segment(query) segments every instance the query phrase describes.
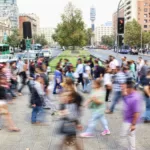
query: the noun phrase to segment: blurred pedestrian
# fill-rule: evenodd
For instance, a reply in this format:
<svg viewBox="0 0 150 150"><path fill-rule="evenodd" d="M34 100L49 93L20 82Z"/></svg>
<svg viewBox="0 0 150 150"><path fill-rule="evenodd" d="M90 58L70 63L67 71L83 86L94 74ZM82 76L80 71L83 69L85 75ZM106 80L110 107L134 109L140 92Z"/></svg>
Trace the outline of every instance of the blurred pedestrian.
<svg viewBox="0 0 150 150"><path fill-rule="evenodd" d="M58 66L56 66L56 69L54 73L54 85L53 94L57 94L56 91L57 88L61 89L61 85L59 85L63 82L62 69Z"/></svg>
<svg viewBox="0 0 150 150"><path fill-rule="evenodd" d="M94 75L94 79L100 78L101 80L104 76L105 71L104 67L99 66L98 62L99 61L95 60L94 71L93 70Z"/></svg>
<svg viewBox="0 0 150 150"><path fill-rule="evenodd" d="M42 120L38 121L37 117L43 115L43 106L45 92L44 91L43 78L37 75L36 79L34 83L34 86L32 90L31 101L32 109L32 113L31 120L32 124L37 124L43 122L41 121ZM43 120L43 116L41 117Z"/></svg>
<svg viewBox="0 0 150 150"><path fill-rule="evenodd" d="M112 76L111 72L112 72L110 68L108 68L107 67L106 72L104 75L104 84L106 91L105 101L106 103L106 110L110 109L109 108L108 105L109 99L112 89Z"/></svg>
<svg viewBox="0 0 150 150"><path fill-rule="evenodd" d="M81 150L81 149L76 139L76 133L79 126L80 128L80 123L79 119L80 113L80 108L82 100L78 100L82 98L76 95L80 95L79 94L73 91L71 92L64 92L62 95L62 101L64 105L64 108L60 110L59 115L61 116L61 120L60 133L64 135L64 138L61 145L60 144L60 149L67 149L68 146L75 146L76 150Z"/></svg>
<svg viewBox="0 0 150 150"><path fill-rule="evenodd" d="M79 75L78 82L78 83L82 83L82 91L84 88L84 82L83 78L84 66L82 62L82 59L78 59L78 64L75 72Z"/></svg>
<svg viewBox="0 0 150 150"><path fill-rule="evenodd" d="M116 105L118 102L122 97L122 91L121 87L125 85L126 81L126 77L124 73L122 72L120 67L116 67L116 69L114 71L115 73L113 77L113 83L112 81L113 85L113 98L112 103L110 109L107 113L111 114L111 112L112 114L114 110Z"/></svg>
<svg viewBox="0 0 150 150"><path fill-rule="evenodd" d="M140 94L136 91L135 92L134 86L135 86L133 82L131 81L127 81L126 85L122 87L122 92L124 105L123 110L123 116L124 122L123 124L121 136L126 136L128 141L128 149L131 150L135 150L136 148L135 144L136 136L135 137L136 124L138 123L140 115L141 109L141 102L142 98Z"/></svg>
<svg viewBox="0 0 150 150"><path fill-rule="evenodd" d="M146 108L144 109L146 109L143 116L142 117L143 121L146 123L150 123L150 71L148 71L144 84L144 96Z"/></svg>
<svg viewBox="0 0 150 150"><path fill-rule="evenodd" d="M92 111L92 117L85 132L79 135L82 137L92 137L94 136L93 133L98 121L100 120L104 129L104 131L100 134L104 136L105 135L109 135L110 133L108 126L108 123L106 119L104 113L105 115L105 93L103 89L102 90L102 85L100 80L98 79L93 81L93 90L90 96L89 100L86 101L85 106L89 106L89 107Z"/></svg>

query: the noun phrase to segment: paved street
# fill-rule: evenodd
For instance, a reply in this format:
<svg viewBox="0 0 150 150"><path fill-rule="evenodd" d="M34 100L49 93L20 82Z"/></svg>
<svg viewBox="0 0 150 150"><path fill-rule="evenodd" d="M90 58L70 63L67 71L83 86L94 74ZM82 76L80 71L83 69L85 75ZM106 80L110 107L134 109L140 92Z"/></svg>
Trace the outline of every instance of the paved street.
<svg viewBox="0 0 150 150"><path fill-rule="evenodd" d="M61 53L62 51L59 49L52 48L51 51L52 49L52 57L55 57Z"/></svg>
<svg viewBox="0 0 150 150"><path fill-rule="evenodd" d="M48 126L35 126L30 123L31 112L31 108L28 107L29 101L29 96L28 91L26 88L23 92L24 96L18 97L15 102L14 104L9 105L9 109L11 112L14 120L17 125L21 130L21 132L19 133L12 133L7 131L5 127L4 126L0 132L0 150L26 150L27 147L31 150L57 150L58 148L58 144L61 142L62 136L58 135L56 131L59 124L59 123L54 116L53 118L50 114L50 110L46 110L46 118ZM111 130L111 135L109 136L102 137L100 134L102 130L100 123L98 125L96 129L96 134L95 138L87 139L82 139L78 138L79 143L80 143L83 150L127 150L127 141L119 136L122 122L122 115L121 111L122 105L123 104L119 103L115 112L113 115L107 115L107 118L109 122L110 132ZM138 127L137 134L137 138L136 142L137 146L137 150L148 150L150 147L150 142L149 144L150 138L150 131L149 124L140 124ZM83 115L81 119L84 126L86 126L90 115L88 108L83 110ZM54 98L52 95L52 98L57 105L59 98L59 97L55 96ZM85 99L85 101L88 97L88 95L83 95ZM143 109L144 107L144 102L143 104Z"/></svg>
<svg viewBox="0 0 150 150"><path fill-rule="evenodd" d="M128 60L132 60L137 61L140 56L145 60L150 60L150 57L149 56L137 55L122 54L118 53L119 54L116 53L112 50L100 50L102 49L95 50L97 49L92 49L88 51L90 52L90 53L102 59L103 60L107 60L109 55L112 55L116 58L121 62L121 58L125 56L126 56Z"/></svg>

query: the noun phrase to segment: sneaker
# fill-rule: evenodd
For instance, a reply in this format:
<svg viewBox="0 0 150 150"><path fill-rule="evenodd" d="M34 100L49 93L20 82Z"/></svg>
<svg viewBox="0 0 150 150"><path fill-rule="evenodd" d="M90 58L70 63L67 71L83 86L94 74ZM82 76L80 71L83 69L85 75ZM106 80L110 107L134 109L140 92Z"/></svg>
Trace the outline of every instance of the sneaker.
<svg viewBox="0 0 150 150"><path fill-rule="evenodd" d="M108 130L104 130L101 134L102 136L109 135L110 135L110 131Z"/></svg>
<svg viewBox="0 0 150 150"><path fill-rule="evenodd" d="M85 133L87 132L80 134L80 137L86 138L90 138L95 136L94 135L89 133Z"/></svg>

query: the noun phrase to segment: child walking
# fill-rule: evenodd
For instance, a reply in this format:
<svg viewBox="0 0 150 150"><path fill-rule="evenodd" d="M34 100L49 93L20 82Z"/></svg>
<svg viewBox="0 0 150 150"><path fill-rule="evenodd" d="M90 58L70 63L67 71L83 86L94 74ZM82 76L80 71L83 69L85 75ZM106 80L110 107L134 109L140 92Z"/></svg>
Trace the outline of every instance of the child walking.
<svg viewBox="0 0 150 150"><path fill-rule="evenodd" d="M108 126L108 123L106 119L104 113L105 115L105 93L102 88L101 81L98 79L93 81L93 90L91 94L90 98L85 104L85 106L89 106L89 107L92 111L92 117L85 132L80 135L80 137L93 137L94 135L93 136L94 129L96 126L98 121L100 120L102 125L104 129L104 131L100 134L104 136L105 135L109 135L110 133Z"/></svg>

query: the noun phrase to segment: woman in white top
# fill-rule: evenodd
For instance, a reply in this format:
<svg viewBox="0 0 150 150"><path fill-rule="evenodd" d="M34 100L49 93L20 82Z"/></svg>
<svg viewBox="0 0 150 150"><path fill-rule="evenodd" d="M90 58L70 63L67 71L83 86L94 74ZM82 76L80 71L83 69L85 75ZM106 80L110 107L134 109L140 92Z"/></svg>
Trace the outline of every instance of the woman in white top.
<svg viewBox="0 0 150 150"><path fill-rule="evenodd" d="M107 67L106 72L104 76L104 84L106 91L105 102L108 102L109 101L109 97L111 93L112 89L112 79L111 70L112 69L108 68ZM108 110L108 105L106 105L106 106Z"/></svg>

